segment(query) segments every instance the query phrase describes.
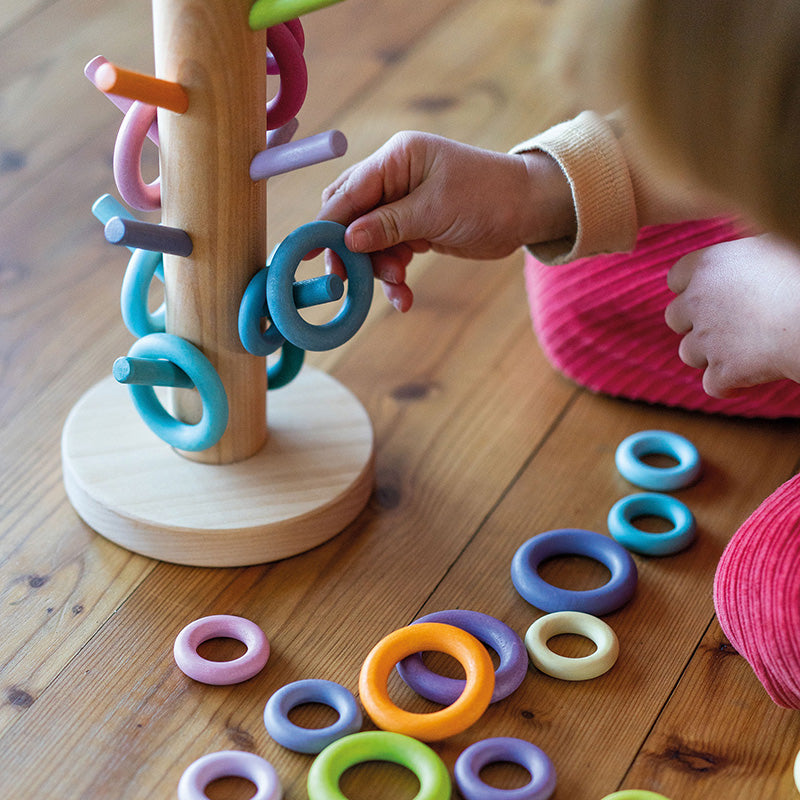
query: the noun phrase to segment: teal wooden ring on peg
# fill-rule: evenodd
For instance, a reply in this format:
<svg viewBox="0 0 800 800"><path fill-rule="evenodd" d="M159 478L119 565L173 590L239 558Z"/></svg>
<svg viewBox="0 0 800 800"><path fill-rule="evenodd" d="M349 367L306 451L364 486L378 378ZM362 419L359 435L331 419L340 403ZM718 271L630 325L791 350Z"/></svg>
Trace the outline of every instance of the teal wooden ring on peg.
<svg viewBox="0 0 800 800"><path fill-rule="evenodd" d="M262 319L270 320L266 294L268 265L253 276L244 293L240 305L238 320L238 328L241 341L246 350L254 356L269 356L284 344L285 340L273 323L262 332ZM339 276L331 274L294 283L292 287L293 300L296 308L305 308L338 300L344 295L344 284Z"/></svg>
<svg viewBox="0 0 800 800"><path fill-rule="evenodd" d="M129 358L160 360L171 362L186 374L199 393L204 411L199 422L195 424L181 422L166 411L156 395L152 385L129 384L128 388L133 402L145 424L161 439L177 449L187 451L200 451L212 447L222 436L228 424L229 407L224 386L214 367L198 348L178 336L164 333L153 333L137 340L127 353Z"/></svg>
<svg viewBox="0 0 800 800"><path fill-rule="evenodd" d="M161 183L159 177L149 184L143 180L141 168L141 157L144 143L148 130L156 120L157 110L155 106L135 101L125 115L116 139L113 156L113 171L118 190L125 201L134 208L143 211L153 211L161 208Z"/></svg>
<svg viewBox="0 0 800 800"><path fill-rule="evenodd" d="M301 349L315 351L328 350L339 346L355 335L365 320L370 308L373 292L373 272L370 258L365 254L351 252L344 243L345 226L331 221L315 221L306 224L289 234L277 247L273 253L267 277L266 294L270 319L284 338ZM319 326L309 323L302 318L294 301L293 289L295 272L306 254L321 248L332 248L343 261L347 274L347 292L343 306L332 320Z"/></svg>
<svg viewBox="0 0 800 800"><path fill-rule="evenodd" d="M304 361L305 351L285 340L281 346L280 355L277 361L268 367L267 374L267 380L268 390L280 389L292 381L299 373Z"/></svg>
<svg viewBox="0 0 800 800"><path fill-rule="evenodd" d="M252 30L259 30L283 23L313 11L332 5L342 0L256 0L251 7L249 14L249 25Z"/></svg>
<svg viewBox="0 0 800 800"><path fill-rule="evenodd" d="M193 245L191 238L184 230L157 224L115 216L106 223L104 231L106 240L112 244L128 246L186 257L192 253Z"/></svg>
<svg viewBox="0 0 800 800"><path fill-rule="evenodd" d="M131 333L137 337L165 331L166 306L164 302L154 313L149 310L148 296L151 282L159 267L163 268L163 254L155 251L136 249L129 260L123 279L120 297L120 305L123 322Z"/></svg>
<svg viewBox="0 0 800 800"><path fill-rule="evenodd" d="M347 150L348 143L344 134L337 130L330 130L292 142L270 146L255 155L251 162L249 171L252 181L261 180L343 156Z"/></svg>

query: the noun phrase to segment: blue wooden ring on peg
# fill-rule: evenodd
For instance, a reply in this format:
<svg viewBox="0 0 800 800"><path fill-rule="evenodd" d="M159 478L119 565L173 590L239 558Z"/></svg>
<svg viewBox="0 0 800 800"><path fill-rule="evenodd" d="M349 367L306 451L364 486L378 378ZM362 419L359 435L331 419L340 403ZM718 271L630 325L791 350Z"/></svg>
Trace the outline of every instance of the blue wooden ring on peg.
<svg viewBox="0 0 800 800"><path fill-rule="evenodd" d="M129 261L122 283L120 300L121 314L125 325L134 336L142 337L152 333L160 333L165 331L165 321L166 311L164 302L155 312L150 312L148 305L149 288L153 278L161 267L163 272L163 254L155 251L135 249Z"/></svg>
<svg viewBox="0 0 800 800"><path fill-rule="evenodd" d="M280 389L292 381L299 373L304 361L305 351L284 340L278 361L268 367L267 374L268 390Z"/></svg>
<svg viewBox="0 0 800 800"><path fill-rule="evenodd" d="M195 424L184 423L169 414L158 399L152 386L143 385L128 385L132 400L146 425L161 439L177 449L187 451L198 451L208 449L220 439L227 427L229 410L225 389L218 374L210 362L197 347L175 335L163 333L153 333L137 340L127 354L133 358L165 359L176 365L189 376L200 395L204 411L201 420Z"/></svg>
<svg viewBox="0 0 800 800"><path fill-rule="evenodd" d="M370 258L365 254L351 252L344 243L345 226L331 221L315 221L301 226L286 237L274 251L267 277L266 294L270 317L281 334L291 343L304 350L318 351L329 350L339 346L355 335L367 317L371 304L373 292L373 272ZM298 312L293 295L294 275L303 258L308 253L319 248L329 248L335 251L344 263L348 278L346 298L342 307L333 319L319 326L305 321Z"/></svg>
<svg viewBox="0 0 800 800"><path fill-rule="evenodd" d="M262 331L261 326L262 319L269 317L266 296L266 289L268 268L266 267L255 274L250 281L242 297L239 310L238 321L238 327L240 339L245 349L254 356L264 357L270 355L281 347L285 340L274 324L270 323L266 329Z"/></svg>

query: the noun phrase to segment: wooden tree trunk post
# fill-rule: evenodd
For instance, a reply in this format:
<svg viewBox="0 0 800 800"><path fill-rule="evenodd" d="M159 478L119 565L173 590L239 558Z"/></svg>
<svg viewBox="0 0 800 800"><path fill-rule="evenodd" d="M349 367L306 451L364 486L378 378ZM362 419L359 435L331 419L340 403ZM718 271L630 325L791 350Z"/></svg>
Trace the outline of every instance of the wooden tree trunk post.
<svg viewBox="0 0 800 800"><path fill-rule="evenodd" d="M183 115L158 109L162 195L162 223L188 232L195 247L188 258L164 254L168 331L197 345L215 366L225 387L229 405L229 426L220 441L209 449L182 455L206 463L225 464L243 460L258 452L266 440L266 375L264 359L247 354L239 340L237 322L240 299L250 278L266 262L266 181L251 181L248 168L254 155L264 149L266 130L266 33L251 31L246 23L251 0L153 0L153 18L156 76L182 85L189 94L189 108ZM185 421L195 422L200 414L196 392L173 389L174 414Z"/></svg>

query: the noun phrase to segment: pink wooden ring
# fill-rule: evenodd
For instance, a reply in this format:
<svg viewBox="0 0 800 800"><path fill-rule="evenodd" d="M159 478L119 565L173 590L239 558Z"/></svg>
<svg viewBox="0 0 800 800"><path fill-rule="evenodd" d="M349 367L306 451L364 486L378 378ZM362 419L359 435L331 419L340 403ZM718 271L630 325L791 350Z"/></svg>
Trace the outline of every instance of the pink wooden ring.
<svg viewBox="0 0 800 800"><path fill-rule="evenodd" d="M270 654L270 645L263 631L253 622L241 617L229 615L214 615L198 619L186 626L179 634L174 643L173 653L177 665L187 676L197 681L212 685L228 685L242 682L254 676L265 666ZM216 662L205 659L197 653L198 646L208 640L221 637L237 639L247 647L245 654L238 658L228 661Z"/></svg>
<svg viewBox="0 0 800 800"><path fill-rule="evenodd" d="M301 47L291 30L285 23L267 29L267 45L277 64L280 75L280 85L277 93L267 104L267 128L271 130L282 126L294 118L304 103L308 86L307 68Z"/></svg>
<svg viewBox="0 0 800 800"><path fill-rule="evenodd" d="M151 126L156 119L157 107L136 101L125 115L116 140L113 158L113 168L115 180L119 191L125 201L134 208L144 211L152 211L161 208L161 196L160 177L148 185L142 178L140 162L144 140Z"/></svg>
<svg viewBox="0 0 800 800"><path fill-rule="evenodd" d="M284 23L289 30L291 31L302 51L304 51L305 45L305 34L301 23L299 19L295 18ZM273 55L267 52L267 75L279 75L280 69Z"/></svg>

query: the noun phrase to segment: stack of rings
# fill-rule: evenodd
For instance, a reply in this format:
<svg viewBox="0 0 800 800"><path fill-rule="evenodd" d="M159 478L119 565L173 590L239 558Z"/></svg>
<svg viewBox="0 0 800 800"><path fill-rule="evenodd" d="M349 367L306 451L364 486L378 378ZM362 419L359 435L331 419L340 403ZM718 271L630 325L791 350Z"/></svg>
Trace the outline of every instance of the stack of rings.
<svg viewBox="0 0 800 800"><path fill-rule="evenodd" d="M269 698L264 711L264 721L267 731L274 740L283 746L296 752L307 753L318 753L336 740L359 731L362 723L362 716L354 696L344 687L332 681L315 679L306 679L287 684L277 691ZM310 729L298 726L291 722L288 715L293 708L306 703L320 703L330 706L339 713L339 719L331 725L322 728Z"/></svg>
<svg viewBox="0 0 800 800"><path fill-rule="evenodd" d="M694 541L696 533L695 519L691 511L683 502L672 496L659 493L648 492L629 495L616 502L609 511L607 522L609 532L614 539L629 550L643 555L656 556L670 555L685 549ZM662 518L671 522L673 527L666 532L656 533L644 532L633 524L636 518L644 516L653 516Z"/></svg>
<svg viewBox="0 0 800 800"><path fill-rule="evenodd" d="M239 777L252 781L258 789L252 800L281 800L283 793L279 778L273 766L267 761L253 753L240 751L219 751L202 757L191 764L184 772L179 782L177 794L179 800L208 800L205 790L208 785L218 779L226 777Z"/></svg>
<svg viewBox="0 0 800 800"><path fill-rule="evenodd" d="M270 652L270 645L263 631L253 622L241 617L229 615L213 615L198 619L183 628L175 640L173 652L177 666L190 678L209 685L228 685L242 682L256 675L266 665ZM203 658L196 652L200 644L214 638L232 638L241 642L248 648L243 656L229 661L215 662Z"/></svg>
<svg viewBox="0 0 800 800"><path fill-rule="evenodd" d="M637 577L636 566L627 550L612 539L595 532L579 529L557 529L537 535L525 542L516 552L512 560L511 571L512 582L520 595L528 602L546 612L573 610L599 616L613 612L629 601L635 592ZM545 559L565 555L580 555L598 560L610 570L612 578L605 584L595 589L579 591L563 589L547 583L538 573L538 567Z"/></svg>
<svg viewBox="0 0 800 800"><path fill-rule="evenodd" d="M581 612L563 611L544 615L533 623L526 633L525 642L532 663L540 671L555 678L571 681L579 681L593 679L607 672L616 662L619 651L618 639L612 628L599 618ZM560 634L576 634L589 638L596 646L595 652L582 658L565 657L555 653L548 646L549 639Z"/></svg>
<svg viewBox="0 0 800 800"><path fill-rule="evenodd" d="M619 445L615 454L616 466L621 475L634 484L646 489L658 491L671 491L689 486L699 477L701 470L700 456L696 448L687 438L671 432L656 430L645 430L626 437ZM678 463L671 467L657 467L649 465L642 460L642 456L655 454L673 457Z"/></svg>
<svg viewBox="0 0 800 800"><path fill-rule="evenodd" d="M455 764L454 773L456 783L465 800L507 800L511 797L515 800L549 800L556 788L556 776L554 767L550 759L542 750L526 740L509 737L497 737L479 741L466 748L459 756ZM492 787L480 779L480 771L491 763L508 762L516 764L527 770L531 776L529 783L514 790L504 790Z"/></svg>
<svg viewBox="0 0 800 800"><path fill-rule="evenodd" d="M441 740L465 730L479 719L488 706L494 689L494 672L491 658L481 643L470 634L454 626L431 622L425 622L408 626L395 631L380 641L368 655L361 669L359 680L360 698L365 709L377 726L385 730L401 733L425 741ZM459 660L466 673L466 683L463 692L454 703L441 710L425 714L409 712L395 706L388 695L387 686L391 671L400 660L412 654L425 651L443 652Z"/></svg>
<svg viewBox="0 0 800 800"><path fill-rule="evenodd" d="M527 671L527 661L525 647L519 636L503 622L486 614L464 609L456 609L437 612L424 616L413 623L436 622L452 625L468 632L485 645L490 646L499 656L500 662L495 672L494 690L490 702L494 703L509 696L522 682ZM414 653L397 663L397 671L408 686L426 699L445 705L450 705L456 701L465 688L465 681L440 675L428 669L424 664L421 653Z"/></svg>
<svg viewBox="0 0 800 800"><path fill-rule="evenodd" d="M308 800L342 800L343 796L339 788L339 781L343 773L352 766L368 761L386 761L398 764L412 771L421 785L413 800L451 800L451 783L448 771L441 759L430 747L412 738L398 733L382 731L368 731L341 738L324 749L311 765L307 780Z"/></svg>

